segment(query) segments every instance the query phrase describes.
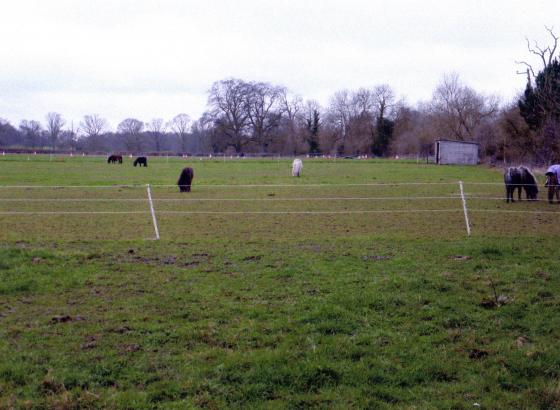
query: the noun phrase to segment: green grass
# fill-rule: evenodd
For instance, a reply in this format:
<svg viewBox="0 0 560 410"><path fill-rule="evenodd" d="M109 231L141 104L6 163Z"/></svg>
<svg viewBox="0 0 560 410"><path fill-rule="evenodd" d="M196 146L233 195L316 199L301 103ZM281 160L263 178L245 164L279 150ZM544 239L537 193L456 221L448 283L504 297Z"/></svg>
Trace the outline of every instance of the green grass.
<svg viewBox="0 0 560 410"><path fill-rule="evenodd" d="M138 184L139 188L94 188L30 189L0 188L0 199L58 198L145 199L145 184L173 185L182 166L193 165L196 180L191 195L179 195L174 188L155 187L153 191L162 240L154 241L150 214L44 215L0 216L0 408L466 408L551 408L560 407L560 337L558 224L550 224L550 214L471 212L473 235L467 239L460 198L421 200L306 201L302 198L449 196L458 194L457 180L463 180L468 195L502 196L502 185L474 185L473 182L501 182L501 171L482 167L440 167L388 161L304 161L303 178L290 178L289 160L213 161L151 160L148 169L133 168L128 160L121 166L109 166L101 159L77 158L49 162L47 158L10 157L0 161L0 185L89 185ZM0 201L1 211L146 211L147 201L116 201L76 203ZM471 209L556 212L557 207L542 203L514 203L468 199ZM399 213L338 214L170 214L163 211L263 212L300 211L406 211ZM345 184L407 181L454 183L449 185L403 186L349 186ZM291 185L244 188L215 186L225 184ZM189 201L185 199L262 199L258 201ZM411 209L455 209L450 212L413 213ZM494 291L506 297L503 304L495 305ZM308 184L338 184L329 187Z"/></svg>

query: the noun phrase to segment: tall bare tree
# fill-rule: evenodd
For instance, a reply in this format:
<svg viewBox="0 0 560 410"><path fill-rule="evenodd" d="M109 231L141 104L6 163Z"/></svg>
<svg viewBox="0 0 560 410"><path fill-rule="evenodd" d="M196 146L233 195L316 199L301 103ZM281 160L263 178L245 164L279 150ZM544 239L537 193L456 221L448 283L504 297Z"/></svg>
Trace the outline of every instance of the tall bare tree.
<svg viewBox="0 0 560 410"><path fill-rule="evenodd" d="M333 148L339 153L343 153L346 147L351 116L351 96L349 90L339 90L330 99L327 114L328 121L332 128L333 135L335 139Z"/></svg>
<svg viewBox="0 0 560 410"><path fill-rule="evenodd" d="M476 135L477 127L497 114L499 105L497 97L493 96L487 97L477 93L475 90L461 83L458 74L453 73L445 75L433 94L430 105L430 109L432 114L439 125L442 133L441 137L453 138L461 141L468 140L476 140Z"/></svg>
<svg viewBox="0 0 560 410"><path fill-rule="evenodd" d="M167 128L167 125L162 118L157 118L151 120L146 126L152 139L154 143L155 148L158 153L161 151L162 145L165 137L165 133Z"/></svg>
<svg viewBox="0 0 560 410"><path fill-rule="evenodd" d="M305 120L303 116L303 99L299 96L290 96L286 88L282 88L279 103L279 110L281 113L281 141L278 141L277 151L287 154L294 155L304 150L305 141Z"/></svg>
<svg viewBox="0 0 560 410"><path fill-rule="evenodd" d="M375 87L372 92L372 97L374 102L375 130L372 134L371 147L372 154L384 156L388 155L393 135L394 125L393 116L394 118L395 98L394 92L388 84L383 84Z"/></svg>
<svg viewBox="0 0 560 410"><path fill-rule="evenodd" d="M20 123L19 128L24 137L25 144L29 147L33 148L37 148L40 143L40 139L42 131L42 125L37 121L33 120L27 121L29 120L22 120Z"/></svg>
<svg viewBox="0 0 560 410"><path fill-rule="evenodd" d="M142 153L142 145L141 134L143 130L144 126L143 122L133 118L127 118L119 123L117 127L117 132L124 136L124 142L126 149L130 152Z"/></svg>
<svg viewBox="0 0 560 410"><path fill-rule="evenodd" d="M180 113L173 118L168 125L173 131L179 139L180 147L181 151L184 153L188 151L188 137L190 130L192 121L188 115L184 113Z"/></svg>
<svg viewBox="0 0 560 410"><path fill-rule="evenodd" d="M108 148L106 142L105 135L104 135L108 128L108 124L106 120L97 114L90 115L85 115L79 126L79 132L83 133L85 137L85 146L89 149L96 151L104 150Z"/></svg>
<svg viewBox="0 0 560 410"><path fill-rule="evenodd" d="M284 91L282 87L274 86L268 83L260 82L252 82L247 84L246 111L252 139L261 146L261 151L266 152L268 146L272 141L272 135L279 125L281 117L281 109L280 104Z"/></svg>
<svg viewBox="0 0 560 410"><path fill-rule="evenodd" d="M62 128L65 124L65 120L62 118L61 114L55 112L51 112L46 115L47 126L47 130L49 137L49 141L52 149L54 150L57 143L62 130Z"/></svg>
<svg viewBox="0 0 560 410"><path fill-rule="evenodd" d="M79 130L83 132L86 136L91 137L95 137L100 135L106 131L108 127L108 122L97 114L91 115L85 115L79 126Z"/></svg>
<svg viewBox="0 0 560 410"><path fill-rule="evenodd" d="M247 128L249 123L249 115L247 108L249 89L249 85L242 80L233 78L215 82L212 86L209 92L208 104L210 108L209 113L214 123L217 132L225 137L224 145L231 146L239 153L242 149L251 139L247 132Z"/></svg>
<svg viewBox="0 0 560 410"><path fill-rule="evenodd" d="M539 45L537 41L533 41L533 45L526 37L527 48L530 54L537 56L542 66L541 70L545 69L552 64L555 58L555 53L557 49L559 37L554 34L553 29L545 26L545 29L549 34L552 39L550 44L546 47ZM527 69L524 71L518 71L517 74L527 75L527 78L529 85L535 80L540 70L536 70L529 62L522 60L520 61L516 61L517 64L524 65Z"/></svg>
<svg viewBox="0 0 560 410"><path fill-rule="evenodd" d="M343 90L336 92L331 98L327 118L328 125L335 140L335 146L338 153L353 154L364 154L371 151L379 155L385 155L389 147L392 123L389 119L389 115L394 104L394 93L388 85L381 85L371 89L361 88L354 91Z"/></svg>

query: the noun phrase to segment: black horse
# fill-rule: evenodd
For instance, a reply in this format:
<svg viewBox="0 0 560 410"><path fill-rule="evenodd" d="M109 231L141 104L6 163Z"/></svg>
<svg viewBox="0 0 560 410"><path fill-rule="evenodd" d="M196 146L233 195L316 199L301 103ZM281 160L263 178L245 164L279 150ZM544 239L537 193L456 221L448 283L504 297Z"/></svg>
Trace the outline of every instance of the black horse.
<svg viewBox="0 0 560 410"><path fill-rule="evenodd" d="M192 168L191 167L187 167L182 170L179 179L177 183L179 187L180 192L190 192L191 190L191 184L194 177L194 172Z"/></svg>
<svg viewBox="0 0 560 410"><path fill-rule="evenodd" d="M140 157L136 158L133 164L136 168L137 165L147 167L147 158L142 156L143 157Z"/></svg>
<svg viewBox="0 0 560 410"><path fill-rule="evenodd" d="M117 163L122 164L123 160L121 155L110 155L108 158L107 163Z"/></svg>
<svg viewBox="0 0 560 410"><path fill-rule="evenodd" d="M538 188L536 179L534 176L526 167L521 166L519 167L511 167L506 170L504 174L504 180L506 188L506 202L515 202L513 197L516 187L518 190L518 199L521 200L521 193L522 187L525 191L527 200L537 200Z"/></svg>

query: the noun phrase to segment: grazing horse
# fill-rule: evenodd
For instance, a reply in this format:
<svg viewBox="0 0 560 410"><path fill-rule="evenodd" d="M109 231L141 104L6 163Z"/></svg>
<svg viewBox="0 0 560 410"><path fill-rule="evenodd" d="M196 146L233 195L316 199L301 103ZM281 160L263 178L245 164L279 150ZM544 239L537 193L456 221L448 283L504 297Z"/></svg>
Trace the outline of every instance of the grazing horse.
<svg viewBox="0 0 560 410"><path fill-rule="evenodd" d="M137 165L147 167L147 158L142 156L135 159L134 163L133 164L135 168Z"/></svg>
<svg viewBox="0 0 560 410"><path fill-rule="evenodd" d="M560 203L560 186L559 182L560 180L559 176L560 172L560 165L557 164L550 166L547 170L545 174L547 178L546 180L545 187L548 187L548 199L549 203L553 204L554 197L556 194L557 202Z"/></svg>
<svg viewBox="0 0 560 410"><path fill-rule="evenodd" d="M194 177L194 172L192 168L191 167L187 167L182 170L178 181L177 184L179 187L180 192L190 192L191 190L191 184Z"/></svg>
<svg viewBox="0 0 560 410"><path fill-rule="evenodd" d="M303 166L301 159L295 158L292 164L292 176L297 177L299 177L301 173Z"/></svg>
<svg viewBox="0 0 560 410"><path fill-rule="evenodd" d="M521 200L521 190L524 189L528 200L537 200L538 190L537 182L533 174L525 167L521 166L519 167L511 167L506 170L504 174L504 181L506 188L506 202L515 202L513 197L516 187L518 190L518 199Z"/></svg>
<svg viewBox="0 0 560 410"><path fill-rule="evenodd" d="M121 155L110 155L108 158L107 163L117 163L122 164L123 160Z"/></svg>

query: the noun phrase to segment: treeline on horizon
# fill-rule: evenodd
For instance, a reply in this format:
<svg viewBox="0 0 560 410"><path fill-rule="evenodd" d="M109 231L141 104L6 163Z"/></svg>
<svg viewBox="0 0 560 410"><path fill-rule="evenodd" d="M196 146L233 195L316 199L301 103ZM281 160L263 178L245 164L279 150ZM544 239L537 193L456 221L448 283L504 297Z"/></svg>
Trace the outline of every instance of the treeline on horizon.
<svg viewBox="0 0 560 410"><path fill-rule="evenodd" d="M457 74L445 75L434 90L431 100L414 107L397 98L391 87L385 84L373 87L339 91L333 94L326 106L291 94L285 87L268 83L229 78L215 82L208 92L207 110L198 120L182 113L167 121L157 118L145 123L135 118L126 118L118 124L116 131L110 131L106 120L97 114L85 115L76 129L69 129L61 113L47 113L44 124L37 120L23 120L16 126L0 118L0 147L95 152L218 154L236 155L245 154L299 155L304 154L393 156L417 155L424 156L432 154L434 141L440 139L479 142L481 157L489 162L546 164L560 161L560 63L555 55L558 38L547 28L554 42L546 48L528 46L529 52L540 57L543 66L537 71L527 62L519 62L526 67L526 90L514 101L501 105L497 97L483 95L462 82Z"/></svg>

